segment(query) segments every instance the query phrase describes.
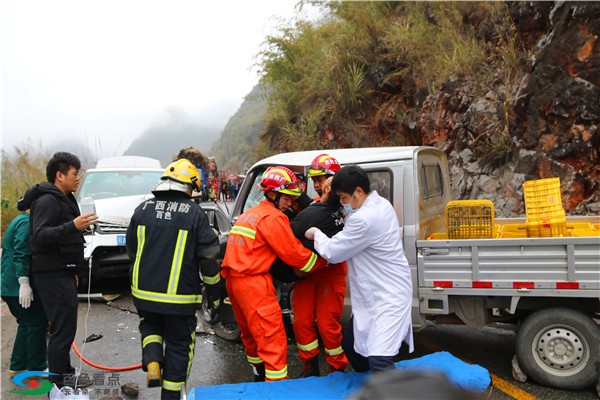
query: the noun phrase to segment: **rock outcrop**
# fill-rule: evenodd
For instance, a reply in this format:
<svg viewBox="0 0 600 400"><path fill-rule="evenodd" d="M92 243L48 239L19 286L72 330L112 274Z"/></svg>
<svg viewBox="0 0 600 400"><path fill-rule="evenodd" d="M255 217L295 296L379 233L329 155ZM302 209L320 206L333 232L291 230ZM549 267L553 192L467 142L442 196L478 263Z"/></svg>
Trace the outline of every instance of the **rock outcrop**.
<svg viewBox="0 0 600 400"><path fill-rule="evenodd" d="M568 214L600 214L600 3L592 2L520 2L511 4L511 15L524 46L528 46L532 56L529 70L515 87L496 86L478 98L473 82L451 78L435 92L427 97L422 106L408 111L403 128L413 144L442 146L449 158L453 183L453 197L458 199L483 198L493 200L498 216L523 215L522 184L527 180L551 177L560 177L563 205Z"/></svg>

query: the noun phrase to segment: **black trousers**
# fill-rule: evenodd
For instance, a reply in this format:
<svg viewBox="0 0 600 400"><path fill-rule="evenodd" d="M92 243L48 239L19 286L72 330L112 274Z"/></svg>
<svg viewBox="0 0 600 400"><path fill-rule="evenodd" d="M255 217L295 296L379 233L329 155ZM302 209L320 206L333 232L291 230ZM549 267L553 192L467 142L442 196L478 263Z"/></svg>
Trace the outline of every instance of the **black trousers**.
<svg viewBox="0 0 600 400"><path fill-rule="evenodd" d="M48 278L36 276L36 284L42 303L50 324L50 335L47 347L48 371L58 376L50 376L50 381L59 386L63 385L64 374L72 374L76 371L70 364L70 349L75 337L77 326L78 300L75 276L69 277L52 277Z"/></svg>
<svg viewBox="0 0 600 400"><path fill-rule="evenodd" d="M354 349L353 317L352 316L344 331L342 341L342 348L354 370L358 372L363 372L369 370L375 372L395 368L394 361L393 362L394 356L373 356L365 357L357 353Z"/></svg>
<svg viewBox="0 0 600 400"><path fill-rule="evenodd" d="M196 319L195 315L187 316L179 316L160 314L138 309L140 320L139 328L142 338L142 364L145 371L149 362L159 362L162 367L163 386L161 393L161 400L180 400L180 390L185 388L194 356Z"/></svg>

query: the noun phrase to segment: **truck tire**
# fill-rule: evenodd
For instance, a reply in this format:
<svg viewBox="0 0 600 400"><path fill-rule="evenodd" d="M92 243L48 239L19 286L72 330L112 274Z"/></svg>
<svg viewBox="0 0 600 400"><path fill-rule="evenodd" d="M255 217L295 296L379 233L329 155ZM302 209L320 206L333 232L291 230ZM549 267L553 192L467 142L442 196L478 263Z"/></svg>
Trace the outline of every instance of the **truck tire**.
<svg viewBox="0 0 600 400"><path fill-rule="evenodd" d="M565 308L550 308L535 312L526 318L519 330L516 342L516 354L520 365L526 374L538 383L552 387L571 390L584 388L595 384L597 379L597 365L600 361L600 327L589 317L578 311Z"/></svg>
<svg viewBox="0 0 600 400"><path fill-rule="evenodd" d="M240 337L241 333L239 328L237 324L224 324L220 322L213 326L213 331L214 329L216 335L223 339L233 342L242 342Z"/></svg>

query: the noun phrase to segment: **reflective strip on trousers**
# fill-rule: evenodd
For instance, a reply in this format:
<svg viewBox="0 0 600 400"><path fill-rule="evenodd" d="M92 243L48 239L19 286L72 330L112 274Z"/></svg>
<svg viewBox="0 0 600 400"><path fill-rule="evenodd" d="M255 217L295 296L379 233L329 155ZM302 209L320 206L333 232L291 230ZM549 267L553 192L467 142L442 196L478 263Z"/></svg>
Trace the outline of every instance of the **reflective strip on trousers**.
<svg viewBox="0 0 600 400"><path fill-rule="evenodd" d="M239 226L235 226L231 229L230 233L237 234L251 239L255 239L256 235L256 231L250 228Z"/></svg>
<svg viewBox="0 0 600 400"><path fill-rule="evenodd" d="M265 377L270 380L279 380L287 378L287 365L282 369L277 371L266 369L265 370Z"/></svg>
<svg viewBox="0 0 600 400"><path fill-rule="evenodd" d="M263 361L260 357L256 357L248 356L247 354L247 359L249 363L254 364L259 364L263 363Z"/></svg>
<svg viewBox="0 0 600 400"><path fill-rule="evenodd" d="M167 390L174 391L180 391L185 384L185 382L176 382L168 381L163 379L163 381L162 388Z"/></svg>
<svg viewBox="0 0 600 400"><path fill-rule="evenodd" d="M161 345L163 344L163 340L162 336L158 335L149 335L143 338L143 340L142 347L146 347L148 344L153 343L157 343Z"/></svg>
<svg viewBox="0 0 600 400"><path fill-rule="evenodd" d="M305 345L298 343L297 344L298 349L305 351L310 351L318 347L318 339L312 342Z"/></svg>
<svg viewBox="0 0 600 400"><path fill-rule="evenodd" d="M333 349L325 349L326 354L333 356L343 353L343 350L341 346L340 347Z"/></svg>
<svg viewBox="0 0 600 400"><path fill-rule="evenodd" d="M196 333L194 329L191 334L191 338L192 340L189 347L188 360L188 364L186 374L186 380L189 379L189 376L194 356L195 345Z"/></svg>

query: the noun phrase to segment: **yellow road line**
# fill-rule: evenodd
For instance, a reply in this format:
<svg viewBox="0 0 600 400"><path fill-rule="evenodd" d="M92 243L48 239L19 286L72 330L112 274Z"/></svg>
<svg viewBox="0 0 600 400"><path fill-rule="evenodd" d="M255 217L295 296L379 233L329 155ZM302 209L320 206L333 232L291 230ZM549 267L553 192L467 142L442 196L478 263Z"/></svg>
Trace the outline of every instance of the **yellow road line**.
<svg viewBox="0 0 600 400"><path fill-rule="evenodd" d="M490 373L492 380L492 385L497 389L501 391L517 400L537 400L537 397L513 385L507 381L501 378L494 374Z"/></svg>
<svg viewBox="0 0 600 400"><path fill-rule="evenodd" d="M490 376L492 381L492 386L497 389L517 400L537 400L537 397L513 385L507 381L490 372ZM419 343L426 348L431 351L446 351L438 345L429 340L419 336L418 341ZM466 363L473 364L468 361L461 358Z"/></svg>

